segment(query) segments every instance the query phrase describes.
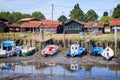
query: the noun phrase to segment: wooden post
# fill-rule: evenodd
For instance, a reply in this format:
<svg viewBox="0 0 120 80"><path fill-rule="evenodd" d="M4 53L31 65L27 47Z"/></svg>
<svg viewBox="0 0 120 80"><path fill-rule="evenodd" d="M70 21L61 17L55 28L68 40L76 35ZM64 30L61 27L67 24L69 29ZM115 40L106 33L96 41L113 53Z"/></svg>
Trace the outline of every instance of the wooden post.
<svg viewBox="0 0 120 80"><path fill-rule="evenodd" d="M117 48L117 29L120 29L120 27L115 27L117 26L113 27L115 36L115 56L116 58Z"/></svg>
<svg viewBox="0 0 120 80"><path fill-rule="evenodd" d="M65 50L65 46L66 48L65 41L65 28L64 31L64 52Z"/></svg>

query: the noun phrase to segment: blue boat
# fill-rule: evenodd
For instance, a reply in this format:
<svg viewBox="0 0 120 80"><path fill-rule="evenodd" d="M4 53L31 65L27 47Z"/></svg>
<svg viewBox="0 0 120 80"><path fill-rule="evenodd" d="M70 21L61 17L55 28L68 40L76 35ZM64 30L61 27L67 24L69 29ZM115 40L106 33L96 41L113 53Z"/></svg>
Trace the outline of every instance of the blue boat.
<svg viewBox="0 0 120 80"><path fill-rule="evenodd" d="M76 56L81 56L85 53L85 49L83 47L79 47L79 45L77 44L73 44L72 43L71 48L67 53L67 56L75 57Z"/></svg>
<svg viewBox="0 0 120 80"><path fill-rule="evenodd" d="M103 50L103 48L101 47L93 47L90 51L90 55L98 56L102 54Z"/></svg>

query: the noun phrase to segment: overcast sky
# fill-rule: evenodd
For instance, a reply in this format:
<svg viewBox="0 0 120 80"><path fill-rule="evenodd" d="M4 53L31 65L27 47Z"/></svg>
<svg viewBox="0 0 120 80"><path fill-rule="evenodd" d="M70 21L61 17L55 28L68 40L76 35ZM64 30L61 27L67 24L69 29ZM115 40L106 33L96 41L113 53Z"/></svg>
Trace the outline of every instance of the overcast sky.
<svg viewBox="0 0 120 80"><path fill-rule="evenodd" d="M54 16L53 14L53 19L56 20L63 14L64 15L68 18L69 18L70 11L73 9L75 4L78 3L79 3L80 8L82 9L85 14L88 10L93 9L98 15L100 17L102 16L104 11L108 11L109 15L111 15L111 13L115 7L119 4L120 4L120 0L0 0L0 12L5 11L13 12L14 11L16 12L27 13L31 14L32 12L39 11L41 12L45 15L46 19L52 19L52 3L54 6L53 12Z"/></svg>

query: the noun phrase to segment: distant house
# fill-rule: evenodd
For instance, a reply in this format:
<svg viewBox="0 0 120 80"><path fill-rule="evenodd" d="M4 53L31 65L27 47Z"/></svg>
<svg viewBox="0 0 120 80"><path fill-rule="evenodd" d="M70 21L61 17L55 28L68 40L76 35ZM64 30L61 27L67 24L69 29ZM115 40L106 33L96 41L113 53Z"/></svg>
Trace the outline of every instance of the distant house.
<svg viewBox="0 0 120 80"><path fill-rule="evenodd" d="M85 23L84 24L84 32L97 32L104 33L105 31L104 32L105 24L101 22L87 22Z"/></svg>
<svg viewBox="0 0 120 80"><path fill-rule="evenodd" d="M55 32L56 34L57 28L58 26L62 24L62 22L58 21L46 20L42 20L42 24L41 27L44 31L45 32Z"/></svg>
<svg viewBox="0 0 120 80"><path fill-rule="evenodd" d="M21 24L20 28L21 26L21 31L24 32L33 32L38 31L41 24L41 21L37 19L31 18L25 18L20 20Z"/></svg>
<svg viewBox="0 0 120 80"><path fill-rule="evenodd" d="M111 19L109 23L110 27L110 32L114 32L113 27L120 27L120 18L113 18L115 19ZM120 30L118 30L119 31L120 33Z"/></svg>
<svg viewBox="0 0 120 80"><path fill-rule="evenodd" d="M72 20L68 22L62 25L61 25L57 28L57 32L59 33L62 32L60 33L72 34L76 33L83 32L83 30L84 24L81 22L74 20Z"/></svg>
<svg viewBox="0 0 120 80"><path fill-rule="evenodd" d="M6 24L8 23L8 20L3 18L0 18L0 32L8 32L8 29Z"/></svg>
<svg viewBox="0 0 120 80"><path fill-rule="evenodd" d="M21 30L21 26L20 28L21 25L20 24L12 23L8 23L7 25L9 32L20 32Z"/></svg>
<svg viewBox="0 0 120 80"><path fill-rule="evenodd" d="M96 22L81 22L76 20L72 20L64 24L59 26L57 30L58 33L62 33L71 34L83 32L99 32L104 33L104 27L105 27L104 23Z"/></svg>

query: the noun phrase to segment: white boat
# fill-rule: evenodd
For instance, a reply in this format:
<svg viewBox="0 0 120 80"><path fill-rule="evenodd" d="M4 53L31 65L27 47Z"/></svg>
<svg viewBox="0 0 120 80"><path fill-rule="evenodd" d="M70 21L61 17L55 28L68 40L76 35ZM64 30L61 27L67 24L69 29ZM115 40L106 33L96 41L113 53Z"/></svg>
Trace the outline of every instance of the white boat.
<svg viewBox="0 0 120 80"><path fill-rule="evenodd" d="M14 41L4 41L1 43L0 56L1 57L9 57L15 55L20 55L21 53L21 49L20 48L16 46Z"/></svg>
<svg viewBox="0 0 120 80"><path fill-rule="evenodd" d="M46 56L50 55L50 56L55 54L57 52L58 48L58 46L54 45L50 45L46 46L41 52L42 57L43 56Z"/></svg>
<svg viewBox="0 0 120 80"><path fill-rule="evenodd" d="M114 52L113 51L110 47L106 47L103 51L101 55L107 59L108 60L114 56Z"/></svg>
<svg viewBox="0 0 120 80"><path fill-rule="evenodd" d="M20 49L22 50L22 56L26 57L31 55L35 53L36 51L36 47L28 47Z"/></svg>

